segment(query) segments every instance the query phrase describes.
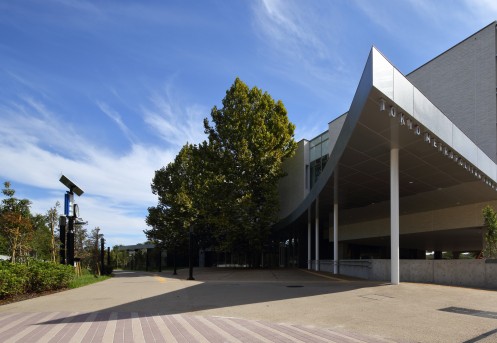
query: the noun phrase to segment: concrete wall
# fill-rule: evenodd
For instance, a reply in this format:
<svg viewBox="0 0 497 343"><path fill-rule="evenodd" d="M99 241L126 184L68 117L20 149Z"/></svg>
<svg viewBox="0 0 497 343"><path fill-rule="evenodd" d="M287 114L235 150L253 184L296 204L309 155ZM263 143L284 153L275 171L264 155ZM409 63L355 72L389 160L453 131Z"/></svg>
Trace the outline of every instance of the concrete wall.
<svg viewBox="0 0 497 343"><path fill-rule="evenodd" d="M300 140L294 156L283 162L283 171L288 174L281 179L278 185L279 201L280 207L279 218L282 219L289 215L304 199L309 191L309 182L306 178L306 167L309 163L308 142L307 140Z"/></svg>
<svg viewBox="0 0 497 343"><path fill-rule="evenodd" d="M328 155L332 155L331 154L336 143L341 130L346 119L348 113L345 113L328 124L329 146L328 145L329 149Z"/></svg>
<svg viewBox="0 0 497 343"><path fill-rule="evenodd" d="M495 162L497 158L497 147L496 122L497 118L496 89L497 82L496 77L496 38L495 23L493 23L422 66L408 75L407 79L412 83L482 150Z"/></svg>
<svg viewBox="0 0 497 343"><path fill-rule="evenodd" d="M456 206L447 208L402 215L400 217L400 234L416 233L463 228L478 227L483 226L482 209L487 205L497 208L497 201L488 201L486 202L467 205ZM339 225L339 241L344 241L363 238L389 236L390 234L390 218L383 218L373 220L360 222L349 224ZM360 218L359 214L355 215Z"/></svg>
<svg viewBox="0 0 497 343"><path fill-rule="evenodd" d="M407 282L432 283L436 284L497 289L497 261L487 260L466 260L400 260L400 282ZM350 276L379 281L390 281L390 260L385 260L375 259L373 260L344 260L340 261L340 274Z"/></svg>

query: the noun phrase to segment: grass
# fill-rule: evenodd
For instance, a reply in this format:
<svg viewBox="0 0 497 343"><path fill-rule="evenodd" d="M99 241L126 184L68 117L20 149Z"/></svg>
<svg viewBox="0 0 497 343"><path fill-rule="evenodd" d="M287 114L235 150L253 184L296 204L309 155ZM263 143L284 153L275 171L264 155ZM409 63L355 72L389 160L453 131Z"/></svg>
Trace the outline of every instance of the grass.
<svg viewBox="0 0 497 343"><path fill-rule="evenodd" d="M92 274L88 273L88 274L84 273L82 276L76 277L69 283L68 288L71 289L82 287L88 285L106 280L110 278L111 276L104 275L100 276L96 276Z"/></svg>

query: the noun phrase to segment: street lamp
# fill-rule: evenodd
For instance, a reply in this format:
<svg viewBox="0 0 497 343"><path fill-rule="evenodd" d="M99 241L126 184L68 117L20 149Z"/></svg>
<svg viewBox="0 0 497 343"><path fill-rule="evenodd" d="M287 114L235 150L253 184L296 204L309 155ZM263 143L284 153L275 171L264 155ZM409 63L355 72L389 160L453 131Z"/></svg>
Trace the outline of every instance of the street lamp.
<svg viewBox="0 0 497 343"><path fill-rule="evenodd" d="M66 264L70 265L74 265L74 224L75 220L79 217L79 209L78 205L74 203L74 193L79 196L80 196L84 193L83 190L76 185L66 177L67 176L62 175L59 181L66 186L70 190L66 192L64 202L64 215L68 218L68 223L67 238L62 236L62 230L61 231L61 249L64 245L65 250L61 250L61 255L63 254L66 256L61 256L61 262L65 261ZM62 229L62 224L65 226L65 221L61 219L60 221Z"/></svg>

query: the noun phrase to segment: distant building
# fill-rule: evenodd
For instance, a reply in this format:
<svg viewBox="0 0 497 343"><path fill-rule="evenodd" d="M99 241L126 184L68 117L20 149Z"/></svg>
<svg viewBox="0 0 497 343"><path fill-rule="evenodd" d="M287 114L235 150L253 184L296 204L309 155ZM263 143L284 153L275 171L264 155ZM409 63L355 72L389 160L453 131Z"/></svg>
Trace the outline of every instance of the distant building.
<svg viewBox="0 0 497 343"><path fill-rule="evenodd" d="M426 251L434 251L435 258L440 258L443 251L451 252L456 257L462 252L478 252L482 250L482 209L487 203L497 207L497 120L496 21L407 75L403 75L373 46L349 111L331 122L324 133L312 139L299 141L296 155L285 163L285 170L288 174L280 183L280 222L275 226L280 244L280 265L338 272L340 260L346 265L350 260L373 259L390 259L391 267L389 271L392 283L399 283L399 259L426 259Z"/></svg>

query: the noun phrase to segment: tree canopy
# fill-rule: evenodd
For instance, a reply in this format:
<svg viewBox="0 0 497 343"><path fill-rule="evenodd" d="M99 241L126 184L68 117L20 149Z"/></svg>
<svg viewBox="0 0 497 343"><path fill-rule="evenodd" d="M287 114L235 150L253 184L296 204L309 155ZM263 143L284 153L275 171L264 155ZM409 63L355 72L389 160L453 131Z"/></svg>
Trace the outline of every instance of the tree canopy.
<svg viewBox="0 0 497 343"><path fill-rule="evenodd" d="M2 192L6 198L2 200L0 207L0 232L7 243L8 251L11 257L11 261L15 262L17 256L23 255L27 255L30 249L30 244L33 232L33 226L31 218L30 208L31 202L26 199L18 199L14 197L16 191L10 187L10 182L5 182Z"/></svg>
<svg viewBox="0 0 497 343"><path fill-rule="evenodd" d="M150 237L162 242L177 241L172 237L184 237L189 227L194 226L197 238L201 240L204 245L213 244L222 251L253 252L260 251L270 232L270 228L277 221L278 205L277 183L283 175L282 162L293 154L296 148L296 144L293 138L295 126L288 119L286 110L282 102L273 100L271 96L256 87L250 88L237 78L222 101L223 106L219 109L215 106L211 111L211 121L204 119L204 127L209 139L198 145L185 144L172 163L157 171L152 182L152 192L158 196L158 205L149 209L147 224L153 228L144 232Z"/></svg>

